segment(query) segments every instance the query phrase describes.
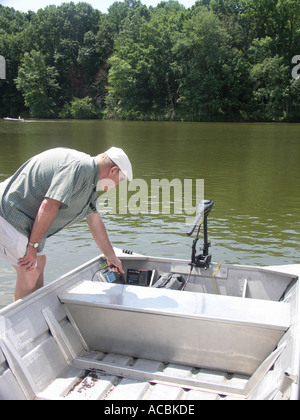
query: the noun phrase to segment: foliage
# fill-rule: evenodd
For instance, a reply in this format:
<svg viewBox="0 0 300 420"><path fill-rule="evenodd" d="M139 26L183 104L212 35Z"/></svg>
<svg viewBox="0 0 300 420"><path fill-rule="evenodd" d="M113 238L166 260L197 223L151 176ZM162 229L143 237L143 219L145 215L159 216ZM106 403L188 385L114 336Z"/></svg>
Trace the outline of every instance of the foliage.
<svg viewBox="0 0 300 420"><path fill-rule="evenodd" d="M54 101L56 92L59 88L56 82L57 73L54 67L46 66L44 56L39 52L33 51L30 53L25 53L24 58L19 69L18 76L16 80L16 85L19 90L22 91L25 101L25 105L30 109L31 116L35 118L47 118L52 117L54 113L53 109L55 108L55 101Z"/></svg>
<svg viewBox="0 0 300 420"><path fill-rule="evenodd" d="M75 119L92 119L96 117L97 113L97 112L93 104L93 102L92 98L87 97L83 99L76 98L72 101L70 109L71 116Z"/></svg>
<svg viewBox="0 0 300 420"><path fill-rule="evenodd" d="M59 6L49 6L36 12L22 13L0 5L0 52L7 60L7 81L0 84L0 116L18 115L29 109L32 116L43 118L97 118L101 117L140 120L233 121L277 121L281 120L300 121L299 84L291 75L293 67L292 58L300 53L300 0L197 0L192 8L186 9L176 0L163 1L155 7L144 6L141 0L115 1L105 15L86 3L66 3Z"/></svg>

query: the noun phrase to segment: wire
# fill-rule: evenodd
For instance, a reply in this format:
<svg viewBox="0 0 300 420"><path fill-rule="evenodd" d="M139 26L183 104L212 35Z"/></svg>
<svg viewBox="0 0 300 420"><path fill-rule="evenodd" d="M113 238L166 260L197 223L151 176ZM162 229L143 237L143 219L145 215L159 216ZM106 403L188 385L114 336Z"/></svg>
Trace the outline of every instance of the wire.
<svg viewBox="0 0 300 420"><path fill-rule="evenodd" d="M190 280L191 275L194 267L192 266L191 265L191 269L188 277L184 285L181 290L182 291L184 291L186 287Z"/></svg>
<svg viewBox="0 0 300 420"><path fill-rule="evenodd" d="M217 268L213 274L212 278L214 286L215 292L218 296L218 293L215 280L215 276L219 270L221 266L222 263L220 262Z"/></svg>

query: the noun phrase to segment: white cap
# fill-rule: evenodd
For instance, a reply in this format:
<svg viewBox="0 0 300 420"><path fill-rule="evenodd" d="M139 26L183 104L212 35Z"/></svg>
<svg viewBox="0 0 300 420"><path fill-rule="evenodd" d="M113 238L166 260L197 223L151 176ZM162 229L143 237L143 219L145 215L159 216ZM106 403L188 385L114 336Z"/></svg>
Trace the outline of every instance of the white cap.
<svg viewBox="0 0 300 420"><path fill-rule="evenodd" d="M126 154L122 149L114 147L113 147L104 153L119 167L119 168L129 181L133 181L133 174L131 162Z"/></svg>

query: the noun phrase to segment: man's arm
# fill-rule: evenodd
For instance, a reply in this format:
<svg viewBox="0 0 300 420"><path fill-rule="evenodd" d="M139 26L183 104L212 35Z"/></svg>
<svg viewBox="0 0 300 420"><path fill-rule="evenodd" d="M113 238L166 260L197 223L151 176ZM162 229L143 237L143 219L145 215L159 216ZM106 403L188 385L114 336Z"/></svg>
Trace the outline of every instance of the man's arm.
<svg viewBox="0 0 300 420"><path fill-rule="evenodd" d="M42 203L37 214L32 230L29 241L33 243L40 243L48 229L51 225L56 217L62 203L53 199L45 198ZM37 250L29 245L25 256L19 260L19 266L30 270L35 268L37 257Z"/></svg>
<svg viewBox="0 0 300 420"><path fill-rule="evenodd" d="M112 271L119 272L125 274L124 273L121 261L116 257L114 250L109 240L106 228L99 214L93 213L87 217L87 221L91 232L96 244L105 256L107 260L108 266L113 266Z"/></svg>

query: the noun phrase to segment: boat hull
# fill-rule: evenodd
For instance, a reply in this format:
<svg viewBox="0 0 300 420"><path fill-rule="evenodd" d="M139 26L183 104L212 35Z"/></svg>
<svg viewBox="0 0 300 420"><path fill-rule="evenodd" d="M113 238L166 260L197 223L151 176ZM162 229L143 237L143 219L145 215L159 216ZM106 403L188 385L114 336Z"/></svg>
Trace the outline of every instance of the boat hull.
<svg viewBox="0 0 300 420"><path fill-rule="evenodd" d="M299 351L299 266L267 269L241 266L223 265L215 275L216 296L212 276L219 265L213 265L210 270L195 270L185 292L145 287L129 284L112 284L95 282L100 260L97 258L62 277L22 301L17 302L0 311L0 399L115 399L154 398L159 395L165 399L233 399L298 399ZM186 276L189 270L187 261L146 257L138 254L129 255L118 251L126 272L133 269L153 270L158 273L173 272Z"/></svg>
<svg viewBox="0 0 300 420"><path fill-rule="evenodd" d="M23 122L26 120L22 119L7 118L9 117L3 119L6 121L11 122Z"/></svg>

